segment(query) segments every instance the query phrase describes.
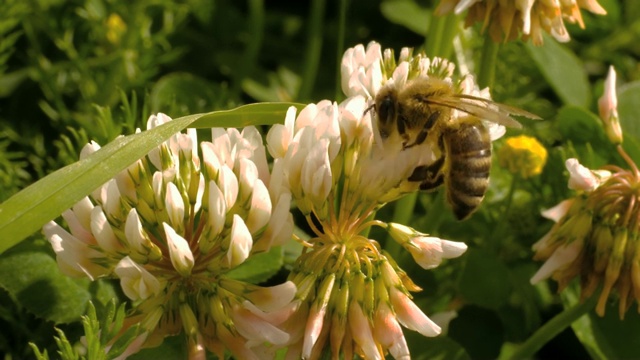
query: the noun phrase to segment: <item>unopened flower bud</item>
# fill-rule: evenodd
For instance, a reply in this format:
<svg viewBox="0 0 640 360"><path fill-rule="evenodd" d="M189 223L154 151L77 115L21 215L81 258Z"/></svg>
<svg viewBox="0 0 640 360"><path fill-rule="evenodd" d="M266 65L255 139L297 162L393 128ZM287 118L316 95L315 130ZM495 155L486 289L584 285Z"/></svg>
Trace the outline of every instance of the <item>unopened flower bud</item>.
<svg viewBox="0 0 640 360"><path fill-rule="evenodd" d="M621 144L623 139L622 131L619 120L617 108L616 81L616 73L614 67L610 65L607 77L604 84L604 94L599 98L598 103L599 114L605 128L605 131L610 141L615 144Z"/></svg>

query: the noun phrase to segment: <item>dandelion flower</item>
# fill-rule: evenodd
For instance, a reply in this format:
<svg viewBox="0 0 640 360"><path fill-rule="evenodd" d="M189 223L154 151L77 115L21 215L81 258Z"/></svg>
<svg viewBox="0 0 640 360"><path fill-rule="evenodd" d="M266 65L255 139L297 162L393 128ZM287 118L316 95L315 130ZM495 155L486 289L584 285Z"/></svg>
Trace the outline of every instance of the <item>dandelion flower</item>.
<svg viewBox="0 0 640 360"><path fill-rule="evenodd" d="M518 175L524 179L539 175L542 171L547 159L547 151L535 138L524 135L507 138L505 143L500 149L497 154L500 166L505 168L512 173Z"/></svg>

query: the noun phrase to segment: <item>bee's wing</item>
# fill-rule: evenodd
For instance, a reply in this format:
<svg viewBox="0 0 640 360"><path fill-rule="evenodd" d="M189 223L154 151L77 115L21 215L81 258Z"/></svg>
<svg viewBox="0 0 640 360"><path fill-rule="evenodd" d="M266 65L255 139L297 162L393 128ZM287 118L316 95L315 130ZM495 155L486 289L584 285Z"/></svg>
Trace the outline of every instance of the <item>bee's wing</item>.
<svg viewBox="0 0 640 360"><path fill-rule="evenodd" d="M514 115L526 117L530 119L537 120L543 120L539 116L519 108L500 103L493 102L493 101L488 99L464 94L456 94L455 97L476 101L482 102L488 106L491 105L496 107L502 112Z"/></svg>
<svg viewBox="0 0 640 360"><path fill-rule="evenodd" d="M429 99L431 103L456 109L467 113L488 121L494 122L509 127L518 128L522 127L520 123L509 116L510 114L528 117L534 119L540 119L539 117L526 111L503 104L496 103L490 100L469 95L461 94L457 94L449 97L433 97Z"/></svg>

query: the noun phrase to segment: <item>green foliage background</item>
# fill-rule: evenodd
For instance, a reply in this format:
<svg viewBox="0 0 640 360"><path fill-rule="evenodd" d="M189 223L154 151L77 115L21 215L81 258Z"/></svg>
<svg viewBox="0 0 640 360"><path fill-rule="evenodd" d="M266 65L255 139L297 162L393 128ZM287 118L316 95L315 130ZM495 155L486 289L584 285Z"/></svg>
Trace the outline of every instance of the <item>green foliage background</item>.
<svg viewBox="0 0 640 360"><path fill-rule="evenodd" d="M150 113L164 112L173 117L223 110L254 102L317 102L324 98L341 101L339 66L345 48L374 40L397 51L406 46L430 50L479 72L484 39L477 26L463 31L458 20L451 29L460 36L453 42L451 32L436 33L432 13L437 1L390 0L380 1L281 1L137 0L6 0L0 3L0 198L6 214L9 197L56 170L77 161L80 148L92 139L102 145L144 126ZM384 207L378 217L399 220L421 231L469 244L468 253L432 271L422 270L391 244L384 245L423 290L413 298L429 315L457 311L446 335L429 340L406 331L415 358L507 358L511 351L557 314L578 301L572 288L559 296L552 281L533 287L528 281L541 264L532 261L531 245L548 231L552 223L542 218L539 212L570 196L563 160L577 156L586 166L597 167L608 163L623 164L606 138L598 119L596 105L609 64L618 71L620 117L625 131L625 148L634 159L640 159L640 1L601 0L609 15L597 17L583 11L587 29L569 25L572 41L561 45L548 36L542 48L518 42L500 45L492 94L496 100L534 112L544 118L544 122L525 122L523 133L540 139L550 154L542 175L521 181L497 165L493 167L490 191L481 209L469 220L459 224L447 209L442 192L425 194ZM111 298L124 299L116 283L70 279L59 273L48 243L37 233L0 255L0 351L6 359L34 357L28 341L55 354L54 325L64 330L72 343L83 333L80 318L91 298L99 314L105 311ZM617 304L613 302L605 317L585 316L545 345L534 357L640 358L640 317L632 308L622 322L617 316ZM226 115L209 115L206 126L240 124L244 122L224 122L224 118L264 117L264 124L276 121L280 110L256 106ZM249 264L240 275L264 283L280 283L286 276L287 263L295 258L295 248L270 261L271 279L255 275ZM8 230L0 242L15 245ZM384 244L385 234L373 232L372 236ZM33 211L25 214L27 222L38 217ZM181 343L168 341L166 346L175 350Z"/></svg>

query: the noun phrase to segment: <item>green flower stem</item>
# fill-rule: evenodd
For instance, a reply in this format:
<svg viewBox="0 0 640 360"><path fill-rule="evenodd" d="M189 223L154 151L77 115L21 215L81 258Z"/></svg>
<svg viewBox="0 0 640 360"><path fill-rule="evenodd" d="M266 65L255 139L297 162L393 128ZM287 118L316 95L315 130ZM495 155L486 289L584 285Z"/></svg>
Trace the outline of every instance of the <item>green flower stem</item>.
<svg viewBox="0 0 640 360"><path fill-rule="evenodd" d="M338 29L336 52L336 60L337 68L336 75L335 100L337 101L343 98L341 83L341 63L344 50L345 35L346 21L346 16L348 8L349 0L339 0Z"/></svg>
<svg viewBox="0 0 640 360"><path fill-rule="evenodd" d="M249 42L246 47L237 73L234 80L231 93L234 98L237 98L241 89L244 78L250 75L257 60L264 37L265 11L263 0L248 0L249 16L248 28L250 33Z"/></svg>
<svg viewBox="0 0 640 360"><path fill-rule="evenodd" d="M298 95L298 99L304 100L309 98L317 77L318 69L320 61L323 35L323 23L326 4L326 0L312 0L309 15L309 26L307 40L307 45L304 60L304 66L301 85Z"/></svg>
<svg viewBox="0 0 640 360"><path fill-rule="evenodd" d="M425 41L425 52L428 57L432 58L436 56L445 58L449 58L451 56L453 49L453 39L457 36L459 27L459 17L454 14L449 14L444 16L437 16L433 15L430 22L426 40Z"/></svg>
<svg viewBox="0 0 640 360"><path fill-rule="evenodd" d="M392 221L393 222L405 225L409 223L413 215L415 204L417 200L418 193L414 192L403 197L396 201L393 214ZM394 258L398 259L400 255L402 247L394 240L389 236L387 236L387 240L385 244L385 250Z"/></svg>
<svg viewBox="0 0 640 360"><path fill-rule="evenodd" d="M586 314L594 308L597 302L598 296L594 295L585 301L563 311L537 330L534 334L513 353L507 358L510 360L529 359L534 357L535 352L581 317Z"/></svg>
<svg viewBox="0 0 640 360"><path fill-rule="evenodd" d="M488 32L486 30L484 38L484 43L482 51L479 69L477 73L478 80L478 84L481 89L492 86L495 78L495 71L498 53L500 45L499 43L494 42Z"/></svg>

